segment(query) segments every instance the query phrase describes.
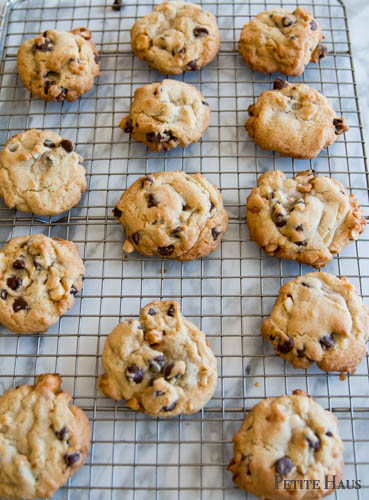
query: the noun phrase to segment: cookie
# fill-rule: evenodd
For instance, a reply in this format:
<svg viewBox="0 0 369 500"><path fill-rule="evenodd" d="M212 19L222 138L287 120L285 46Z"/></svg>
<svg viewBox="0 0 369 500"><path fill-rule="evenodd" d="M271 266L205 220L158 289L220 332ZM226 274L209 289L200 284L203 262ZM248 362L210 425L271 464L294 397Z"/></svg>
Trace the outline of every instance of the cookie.
<svg viewBox="0 0 369 500"><path fill-rule="evenodd" d="M35 386L23 385L11 389L0 397L0 497L13 499L22 498L33 499L50 497L84 464L90 443L91 431L87 416L81 409L71 404L72 397L61 389L61 378L56 374L43 374L38 377Z"/></svg>
<svg viewBox="0 0 369 500"><path fill-rule="evenodd" d="M32 129L14 136L8 140L0 154L0 194L8 207L40 215L55 215L65 212L77 204L86 188L86 171L80 163L84 160L74 150L75 146L72 141L65 139L53 132Z"/></svg>
<svg viewBox="0 0 369 500"><path fill-rule="evenodd" d="M315 361L320 369L328 372L335 371L354 373L357 366L366 354L366 342L369 331L369 310L364 304L356 289L344 277L340 278L323 272L316 272L300 276L288 282L281 288L270 318L264 321L262 328L262 334L265 339L272 342L276 353L293 364L294 368L307 368Z"/></svg>
<svg viewBox="0 0 369 500"><path fill-rule="evenodd" d="M94 78L100 74L100 58L95 45L90 39L92 34L85 28L77 28L70 32L58 31L50 29L32 39L25 41L18 50L17 62L19 75L26 88L33 94L47 101L74 101L83 94L89 91L94 86Z"/></svg>
<svg viewBox="0 0 369 500"><path fill-rule="evenodd" d="M310 61L316 63L328 54L328 49L320 43L324 38L320 24L308 10L299 7L292 11L287 9L275 9L262 12L243 27L239 42L239 51L243 59L253 70L264 73L270 73L279 72L285 75L294 76L300 75Z"/></svg>
<svg viewBox="0 0 369 500"><path fill-rule="evenodd" d="M189 174L178 172L162 172L150 174L135 181L123 194L113 211L115 217L119 219L125 230L126 238L123 248L127 253L136 250L146 256L156 255L181 261L190 261L207 255L217 248L228 226L228 215L224 207L221 195L217 188L209 183L202 174Z"/></svg>
<svg viewBox="0 0 369 500"><path fill-rule="evenodd" d="M356 240L364 229L366 222L356 198L336 179L318 175L315 171L303 171L293 178L288 178L279 170L265 173L258 178L258 185L251 192L247 200L247 221L250 237L270 255L293 260L312 266L318 269L325 266L328 262L352 240Z"/></svg>
<svg viewBox="0 0 369 500"><path fill-rule="evenodd" d="M74 303L74 297L82 288L82 277L85 270L77 248L72 242L57 238L53 239L41 234L13 238L0 252L0 323L14 332L21 333L45 332L49 327L58 321L59 317L72 307Z"/></svg>
<svg viewBox="0 0 369 500"><path fill-rule="evenodd" d="M173 2L161 3L155 7L154 11L140 19L134 24L131 30L131 43L133 51L138 58L146 62L152 67L165 74L180 74L184 72L199 70L211 61L218 54L220 42L220 35L216 19L212 14L191 3Z"/></svg>
<svg viewBox="0 0 369 500"><path fill-rule="evenodd" d="M317 91L304 84L292 84L278 78L274 82L274 89L262 92L256 103L248 108L249 117L245 126L248 133L260 148L279 152L283 156L289 156L299 159L308 159L315 158L321 150L334 143L339 136L349 129L343 116L339 117L333 109L328 99Z"/></svg>
<svg viewBox="0 0 369 500"><path fill-rule="evenodd" d="M307 394L300 390L296 390L290 395L268 398L255 405L245 418L239 431L234 438L234 457L227 468L233 473L233 481L241 488L261 499L276 500L309 500L323 497L333 493L333 475L337 485L342 478L343 460L343 444L339 435L336 417L330 412L325 410ZM289 487L283 488L283 480L292 482ZM313 480L318 481L313 489ZM325 483L328 475L329 482Z"/></svg>
<svg viewBox="0 0 369 500"><path fill-rule="evenodd" d="M180 146L185 147L194 142L198 141L208 127L210 118L210 108L204 97L198 89L192 85L174 80L163 80L163 81L146 85L136 90L129 114L121 120L120 126L123 131L130 134L133 139L145 143L153 152L159 152L163 149L168 150Z"/></svg>
<svg viewBox="0 0 369 500"><path fill-rule="evenodd" d="M213 395L217 380L217 365L216 360L204 333L181 315L179 304L175 301L155 301L145 306L141 311L139 320L126 320L119 324L107 338L104 347L102 362L105 373L99 377L98 387L103 394L116 400L125 399L128 407L155 417L170 417L182 414L192 414L201 410Z"/></svg>

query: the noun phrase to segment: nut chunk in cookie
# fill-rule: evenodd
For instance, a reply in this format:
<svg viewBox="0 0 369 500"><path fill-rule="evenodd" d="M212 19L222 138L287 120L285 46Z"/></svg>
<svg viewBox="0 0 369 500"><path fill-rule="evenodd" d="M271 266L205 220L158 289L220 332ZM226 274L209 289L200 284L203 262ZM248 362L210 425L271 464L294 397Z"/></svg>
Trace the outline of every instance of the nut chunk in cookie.
<svg viewBox="0 0 369 500"><path fill-rule="evenodd" d="M307 394L300 390L295 390L292 395L268 398L255 405L247 415L234 439L234 457L227 468L233 473L233 480L239 487L260 498L271 500L289 499L294 500L309 500L321 498L334 492L332 476L335 476L337 485L343 477L343 444L338 431L337 418L330 412L325 410ZM302 481L304 488L283 489L283 481ZM311 488L313 479L320 486L316 489ZM326 485L325 479L328 475L330 482ZM310 487L305 486L308 479Z"/></svg>
<svg viewBox="0 0 369 500"><path fill-rule="evenodd" d="M102 357L102 362L105 373L100 376L98 386L101 392L116 400L125 399L127 406L152 416L170 417L182 414L192 414L201 410L214 394L217 378L217 365L216 360L204 333L181 315L179 304L175 301L155 301L145 306L141 311L139 320L125 320L116 327L106 340Z"/></svg>
<svg viewBox="0 0 369 500"><path fill-rule="evenodd" d="M156 6L154 11L140 19L134 24L131 30L131 43L133 51L138 58L144 61L164 74L179 74L199 70L211 61L218 53L220 42L220 34L215 16L194 4L190 3L170 1L162 3Z"/></svg>
<svg viewBox="0 0 369 500"><path fill-rule="evenodd" d="M285 75L297 76L303 73L306 65L311 61L315 63L320 59L326 56L328 52L327 48L320 43L324 37L319 23L308 10L298 7L293 11L286 9L278 9L261 12L242 28L239 44L239 52L244 60L253 70L265 73L279 72Z"/></svg>
<svg viewBox="0 0 369 500"><path fill-rule="evenodd" d="M255 104L249 106L248 111L249 117L245 126L249 136L253 138L258 146L263 149L279 152L283 156L289 156L299 159L308 159L315 158L321 150L335 142L338 137L349 129L343 116L338 116L328 99L316 90L304 84L291 84L277 77L274 82L274 89L262 92Z"/></svg>
<svg viewBox="0 0 369 500"><path fill-rule="evenodd" d="M163 81L146 85L136 90L129 114L121 120L120 126L123 131L130 134L133 139L145 143L153 152L159 152L163 149L168 150L180 146L185 147L194 142L198 142L208 127L210 116L210 108L204 97L198 89L192 85L174 80L163 80Z"/></svg>
<svg viewBox="0 0 369 500"><path fill-rule="evenodd" d="M185 261L193 260L207 255L218 247L228 226L228 215L223 205L222 197L217 188L209 183L202 174L189 174L178 172L163 172L150 174L134 182L124 193L113 211L115 217L119 219L125 230L126 238L123 249L128 252L135 250L147 256L156 255L167 258Z"/></svg>
<svg viewBox="0 0 369 500"><path fill-rule="evenodd" d="M84 159L74 151L75 147L74 143L51 131L44 131L32 129L13 136L8 140L0 154L0 194L8 207L40 215L55 215L63 213L77 204L86 188L86 172L81 163Z"/></svg>
<svg viewBox="0 0 369 500"><path fill-rule="evenodd" d="M258 178L258 186L253 189L248 198L246 214L250 237L270 255L293 260L318 268L323 267L352 240L356 240L365 228L366 222L356 198L336 179L318 175L315 171L303 171L294 178L288 178L279 170L265 173Z"/></svg>
<svg viewBox="0 0 369 500"><path fill-rule="evenodd" d="M75 244L69 241L57 238L53 239L41 234L12 238L0 252L0 323L11 330L18 333L27 333L44 332L52 325L58 321L59 317L72 307L75 301L74 297L82 288L82 277L85 269L77 248Z"/></svg>
<svg viewBox="0 0 369 500"><path fill-rule="evenodd" d="M300 276L288 282L281 288L270 318L264 321L262 328L262 336L273 343L276 354L292 363L295 368L307 368L314 362L324 371L336 371L353 373L358 365L366 354L366 342L369 331L369 310L364 304L356 289L344 277L340 278L324 272L315 272Z"/></svg>
<svg viewBox="0 0 369 500"><path fill-rule="evenodd" d="M61 378L56 374L43 374L38 377L35 386L23 385L11 389L0 397L0 495L2 498L23 499L50 498L57 489L64 485L70 477L78 471L84 463L87 455L91 436L90 424L86 415L81 409L71 404L72 397L61 389Z"/></svg>
<svg viewBox="0 0 369 500"><path fill-rule="evenodd" d="M95 78L100 74L100 58L95 45L91 40L91 32L85 28L77 28L70 32L59 31L52 29L47 30L33 39L25 41L18 50L17 63L19 75L26 88L33 94L47 101L74 101L93 87Z"/></svg>

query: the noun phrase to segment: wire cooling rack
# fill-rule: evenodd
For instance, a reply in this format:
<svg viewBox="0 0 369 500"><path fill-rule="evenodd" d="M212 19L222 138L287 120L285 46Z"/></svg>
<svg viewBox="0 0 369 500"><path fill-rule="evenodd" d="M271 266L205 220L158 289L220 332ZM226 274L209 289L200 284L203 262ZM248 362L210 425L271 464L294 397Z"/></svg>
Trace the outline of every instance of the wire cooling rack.
<svg viewBox="0 0 369 500"><path fill-rule="evenodd" d="M39 373L58 372L63 378L63 386L89 415L93 431L91 449L85 466L55 495L56 499L208 500L253 498L235 487L226 466L233 455L232 439L248 409L266 396L277 396L301 387L337 415L345 447L345 479L361 479L361 490L337 490L336 499L369 499L368 427L369 423L368 357L360 365L356 373L341 381L336 373L328 375L315 368L296 370L278 357L260 335L261 321L269 314L282 283L312 269L306 266L266 256L249 238L245 221L245 199L262 172L278 168L291 175L312 166L320 173L337 177L357 196L368 217L369 213L366 160L345 9L337 0L296 3L311 10L322 24L330 54L317 65L310 64L302 76L289 80L304 81L330 98L336 111L343 112L350 126L349 132L312 161L292 160L257 148L244 129L248 107L263 90L271 88L272 76L251 72L236 51L241 27L261 10L281 6L294 8L296 1L262 2L202 1L203 6L217 16L223 39L218 57L203 70L173 78L192 83L203 92L212 109L211 124L200 143L161 154L153 153L121 132L117 124L129 108L135 88L164 77L133 56L129 41L129 29L137 18L153 10L153 2L124 0L124 8L118 13L102 0L27 0L8 3L2 18L0 89L0 146L12 135L29 127L51 129L75 141L88 171L88 188L80 203L61 220L42 223L31 215L10 210L0 202L0 245L14 236L41 232L49 236L70 239L77 244L86 266L84 288L73 309L44 335L20 336L0 328L0 392L20 383L32 383ZM190 417L157 420L131 411L97 393L96 384L101 368L100 359L106 335L126 316L138 316L141 307L152 299L175 298L181 302L184 314L206 332L217 356L220 377L214 397L203 411ZM128 185L147 172L176 169L202 173L220 187L230 216L230 227L217 251L198 262L182 263L122 253L123 231L110 211ZM80 26L88 26L102 55L102 73L93 91L73 103L47 103L30 97L16 73L16 51L22 41L50 28L68 30ZM329 272L346 275L369 303L369 230L351 244L325 268Z"/></svg>

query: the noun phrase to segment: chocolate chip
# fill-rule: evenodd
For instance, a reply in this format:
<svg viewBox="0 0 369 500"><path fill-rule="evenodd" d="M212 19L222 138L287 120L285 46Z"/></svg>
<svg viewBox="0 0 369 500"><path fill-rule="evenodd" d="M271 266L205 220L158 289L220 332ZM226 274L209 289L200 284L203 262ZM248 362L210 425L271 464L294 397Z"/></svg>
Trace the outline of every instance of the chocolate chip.
<svg viewBox="0 0 369 500"><path fill-rule="evenodd" d="M198 69L197 65L197 61L195 60L191 61L187 64L187 69L190 71L194 71Z"/></svg>
<svg viewBox="0 0 369 500"><path fill-rule="evenodd" d="M276 226L278 227L282 227L286 225L287 223L287 219L284 218L280 218L275 221Z"/></svg>
<svg viewBox="0 0 369 500"><path fill-rule="evenodd" d="M124 132L127 133L131 134L133 130L133 123L131 118L130 118L125 122Z"/></svg>
<svg viewBox="0 0 369 500"><path fill-rule="evenodd" d="M287 82L281 78L280 77L276 77L273 83L273 90L279 90L287 86Z"/></svg>
<svg viewBox="0 0 369 500"><path fill-rule="evenodd" d="M302 345L304 346L300 349L297 349L297 354L299 358L303 358L305 354L306 350L306 345Z"/></svg>
<svg viewBox="0 0 369 500"><path fill-rule="evenodd" d="M70 289L70 294L74 295L75 296L78 292L77 288L73 285L72 285Z"/></svg>
<svg viewBox="0 0 369 500"><path fill-rule="evenodd" d="M326 434L327 436L332 437L333 435L334 434L330 431L327 431Z"/></svg>
<svg viewBox="0 0 369 500"><path fill-rule="evenodd" d="M61 427L63 428L59 431L55 431L55 434L59 441L64 441L65 437L68 432L67 428L65 427Z"/></svg>
<svg viewBox="0 0 369 500"><path fill-rule="evenodd" d="M311 20L310 22L310 26L311 30L312 30L314 31L318 29L318 26L315 20Z"/></svg>
<svg viewBox="0 0 369 500"><path fill-rule="evenodd" d="M147 176L143 178L142 182L142 186L143 188L146 182L147 182L151 185L154 181L154 180L151 176Z"/></svg>
<svg viewBox="0 0 369 500"><path fill-rule="evenodd" d="M168 380L171 378L171 372L174 366L174 362L170 362L166 367L164 373L165 378Z"/></svg>
<svg viewBox="0 0 369 500"><path fill-rule="evenodd" d="M175 235L173 236L178 237L178 234L184 231L183 230L181 227L178 227L174 229L171 233L171 235Z"/></svg>
<svg viewBox="0 0 369 500"><path fill-rule="evenodd" d="M148 198L148 208L156 207L159 203L159 201L157 201L152 193L149 193Z"/></svg>
<svg viewBox="0 0 369 500"><path fill-rule="evenodd" d="M282 20L282 24L284 27L288 27L294 24L295 24L295 22L291 17L285 16Z"/></svg>
<svg viewBox="0 0 369 500"><path fill-rule="evenodd" d="M160 255L164 256L168 256L172 254L174 250L174 246L172 245L168 245L170 246L158 247L158 251Z"/></svg>
<svg viewBox="0 0 369 500"><path fill-rule="evenodd" d="M171 304L167 312L167 315L171 317L174 317L175 313L175 308L173 304Z"/></svg>
<svg viewBox="0 0 369 500"><path fill-rule="evenodd" d="M341 119L335 119L333 120L333 124L335 127L335 134L338 135L342 134L344 130L343 124L343 120Z"/></svg>
<svg viewBox="0 0 369 500"><path fill-rule="evenodd" d="M100 56L96 53L94 55L94 60L96 64L99 64L101 59L100 60Z"/></svg>
<svg viewBox="0 0 369 500"><path fill-rule="evenodd" d="M47 37L48 33L47 29L46 32L45 30L42 35L45 39Z"/></svg>
<svg viewBox="0 0 369 500"><path fill-rule="evenodd" d="M74 149L74 145L70 140L64 139L63 139L59 145L59 146L63 147L63 148L67 153L71 153Z"/></svg>
<svg viewBox="0 0 369 500"><path fill-rule="evenodd" d="M181 47L183 48L178 49L178 53L183 55L187 52L186 51L185 47Z"/></svg>
<svg viewBox="0 0 369 500"><path fill-rule="evenodd" d="M275 463L276 472L282 476L284 476L288 474L292 470L294 465L292 461L289 457L285 456L281 458Z"/></svg>
<svg viewBox="0 0 369 500"><path fill-rule="evenodd" d="M295 243L297 246L301 246L305 247L307 243L306 240L302 240L302 241L295 242Z"/></svg>
<svg viewBox="0 0 369 500"><path fill-rule="evenodd" d="M22 279L18 277L14 276L12 276L7 279L7 286L13 290L15 291L16 290L22 285Z"/></svg>
<svg viewBox="0 0 369 500"><path fill-rule="evenodd" d="M308 283L302 282L301 285L307 287L307 288L311 288L310 285L306 284Z"/></svg>
<svg viewBox="0 0 369 500"><path fill-rule="evenodd" d="M13 268L18 270L26 268L25 267L25 261L22 259L17 259L17 260L13 262Z"/></svg>
<svg viewBox="0 0 369 500"><path fill-rule="evenodd" d="M8 147L9 151L12 152L16 152L18 148L18 145L14 144L16 145L12 145Z"/></svg>
<svg viewBox="0 0 369 500"><path fill-rule="evenodd" d="M56 147L55 143L52 141L47 139L47 140L44 141L43 145L46 147L51 149Z"/></svg>
<svg viewBox="0 0 369 500"><path fill-rule="evenodd" d="M186 204L182 206L182 210L185 211L190 210L190 206L187 204Z"/></svg>
<svg viewBox="0 0 369 500"><path fill-rule="evenodd" d="M149 308L148 313L151 317L152 316L156 315L156 312L153 308Z"/></svg>
<svg viewBox="0 0 369 500"><path fill-rule="evenodd" d="M57 101L61 101L60 102L65 100L66 96L67 96L68 90L67 88L62 87L61 90L60 94L57 97Z"/></svg>
<svg viewBox="0 0 369 500"><path fill-rule="evenodd" d="M160 391L155 391L154 396L157 397L163 396L165 393L166 392Z"/></svg>
<svg viewBox="0 0 369 500"><path fill-rule="evenodd" d="M44 42L40 44L35 44L35 47L36 49L41 51L42 52L47 52L52 50L54 46L50 39L46 38L45 38Z"/></svg>
<svg viewBox="0 0 369 500"><path fill-rule="evenodd" d="M150 132L146 134L146 138L148 142L155 142L159 143L162 141L162 137L160 133L152 132Z"/></svg>
<svg viewBox="0 0 369 500"><path fill-rule="evenodd" d="M323 336L319 341L322 347L328 350L333 348L335 343L335 341L332 335L330 336Z"/></svg>
<svg viewBox="0 0 369 500"><path fill-rule="evenodd" d="M209 103L205 101L202 101L202 104L209 107Z"/></svg>
<svg viewBox="0 0 369 500"><path fill-rule="evenodd" d="M112 7L113 10L116 11L120 11L122 7L123 7L122 2L121 0L114 0Z"/></svg>
<svg viewBox="0 0 369 500"><path fill-rule="evenodd" d="M28 305L26 301L23 298L19 297L20 298L16 298L13 304L13 308L14 312L17 312L21 310L25 310L28 309Z"/></svg>
<svg viewBox="0 0 369 500"><path fill-rule="evenodd" d="M310 438L306 437L306 439L310 447L313 448L314 453L315 452L319 451L319 450L321 446L321 442L319 437L317 436L316 435L317 439L316 441L312 441Z"/></svg>
<svg viewBox="0 0 369 500"><path fill-rule="evenodd" d="M44 87L44 92L47 96L48 94L48 92L50 88L53 84L54 83L50 81L46 81Z"/></svg>
<svg viewBox="0 0 369 500"><path fill-rule="evenodd" d="M208 30L206 28L196 27L195 29L194 27L193 33L195 37L201 37L209 34Z"/></svg>
<svg viewBox="0 0 369 500"><path fill-rule="evenodd" d="M68 60L68 64L69 63L75 62L75 58L69 58Z"/></svg>
<svg viewBox="0 0 369 500"><path fill-rule="evenodd" d="M292 350L294 346L294 342L292 338L289 337L288 340L282 343L279 343L277 348L280 353L285 354L286 354Z"/></svg>
<svg viewBox="0 0 369 500"><path fill-rule="evenodd" d="M303 231L304 229L302 224L300 224L296 226L295 230L298 231Z"/></svg>
<svg viewBox="0 0 369 500"><path fill-rule="evenodd" d="M129 381L137 384L142 382L143 378L143 370L133 363L132 365L127 368L126 372L126 376Z"/></svg>
<svg viewBox="0 0 369 500"><path fill-rule="evenodd" d="M72 454L68 454L64 455L64 459L67 466L71 466L80 460L80 454L78 453L74 453Z"/></svg>
<svg viewBox="0 0 369 500"><path fill-rule="evenodd" d="M162 407L161 410L162 411L168 412L173 410L176 406L177 402L173 402L171 405Z"/></svg>
<svg viewBox="0 0 369 500"><path fill-rule="evenodd" d="M326 46L320 45L319 45L317 49L318 49L319 53L319 59L321 59L325 57L328 53L328 48Z"/></svg>
<svg viewBox="0 0 369 500"><path fill-rule="evenodd" d="M116 207L115 207L112 212L114 216L115 217L119 219L122 215L122 211L120 210Z"/></svg>
<svg viewBox="0 0 369 500"><path fill-rule="evenodd" d="M162 369L165 363L165 360L164 355L157 355L150 363L150 369L155 372L160 372Z"/></svg>
<svg viewBox="0 0 369 500"><path fill-rule="evenodd" d="M218 237L221 233L217 231L217 229L216 228L212 228L211 230L212 236L214 241L216 241Z"/></svg>
<svg viewBox="0 0 369 500"><path fill-rule="evenodd" d="M2 300L6 300L8 295L7 291L5 289L1 289L0 294L0 296Z"/></svg>
<svg viewBox="0 0 369 500"><path fill-rule="evenodd" d="M134 243L137 245L139 242L140 237L139 232L136 232L132 234L131 237Z"/></svg>
<svg viewBox="0 0 369 500"><path fill-rule="evenodd" d="M210 201L210 211L209 209L210 213L214 208L214 204Z"/></svg>

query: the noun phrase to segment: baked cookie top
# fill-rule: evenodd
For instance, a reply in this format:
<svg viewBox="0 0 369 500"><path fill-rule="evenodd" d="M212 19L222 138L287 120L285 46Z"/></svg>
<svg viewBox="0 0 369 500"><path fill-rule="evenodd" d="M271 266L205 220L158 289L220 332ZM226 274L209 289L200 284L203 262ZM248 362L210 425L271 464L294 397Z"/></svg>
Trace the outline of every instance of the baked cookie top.
<svg viewBox="0 0 369 500"><path fill-rule="evenodd" d="M85 270L77 248L73 242L57 238L53 239L41 234L13 238L0 252L0 323L16 333L25 333L44 332L59 319L59 317L72 307L74 303L74 297L82 288L82 277Z"/></svg>
<svg viewBox="0 0 369 500"><path fill-rule="evenodd" d="M290 395L268 398L255 405L245 418L240 430L234 438L234 456L228 468L233 474L233 480L241 488L261 498L272 500L290 499L294 500L313 499L328 495L333 492L332 487L325 489L325 476L335 475L337 484L342 480L343 458L343 444L339 435L336 417L330 412L325 410L307 394L300 390L296 390ZM319 489L283 489L281 483L282 479L289 480L319 480ZM278 479L278 489L274 486Z"/></svg>
<svg viewBox="0 0 369 500"><path fill-rule="evenodd" d="M162 257L185 261L197 259L208 254L217 248L228 226L228 215L224 207L221 195L217 188L209 183L202 174L187 174L182 171L153 173L137 180L123 193L113 212L120 221L125 230L126 238L123 248L126 252L138 251L144 255L158 255Z"/></svg>
<svg viewBox="0 0 369 500"><path fill-rule="evenodd" d="M323 371L337 371L353 373L366 353L366 342L369 332L369 310L364 304L356 289L344 277L340 278L324 272L316 272L300 276L286 283L281 289L269 319L265 320L262 326L262 334L265 339L272 342L276 353L293 364L294 368L308 368L314 361Z"/></svg>
<svg viewBox="0 0 369 500"><path fill-rule="evenodd" d="M198 89L192 85L174 80L163 80L163 81L146 85L136 90L129 114L121 120L120 126L123 131L130 134L136 140L144 143L155 152L172 149L180 145L184 147L199 140L208 127L210 116L210 108L204 97Z"/></svg>
<svg viewBox="0 0 369 500"><path fill-rule="evenodd" d="M91 40L91 32L85 28L77 28L70 32L58 31L50 29L32 39L25 41L18 50L18 71L23 83L31 93L47 101L74 101L83 94L89 91L94 86L94 78L100 74L100 58L95 45Z"/></svg>
<svg viewBox="0 0 369 500"><path fill-rule="evenodd" d="M91 431L87 416L81 409L71 404L71 395L61 390L61 378L56 374L45 374L38 376L35 386L23 385L11 389L0 397L0 494L2 498L25 498L29 499L48 498L72 476L84 463L89 447Z"/></svg>
<svg viewBox="0 0 369 500"><path fill-rule="evenodd" d="M252 190L247 200L247 221L250 237L270 255L293 260L319 268L323 267L341 250L352 240L356 240L364 229L366 222L356 198L336 179L319 175L314 171L303 171L293 178L287 178L283 172L277 170L262 174L258 180L258 186Z"/></svg>
<svg viewBox="0 0 369 500"><path fill-rule="evenodd" d="M136 21L131 30L131 45L136 56L164 74L180 74L184 72L199 70L211 61L218 53L220 42L220 35L216 19L210 12L203 10L197 5L190 3L170 1L162 3L156 6L153 12Z"/></svg>
<svg viewBox="0 0 369 500"><path fill-rule="evenodd" d="M99 379L99 388L102 393L116 400L125 399L127 406L152 416L169 417L184 414L192 414L198 411L207 403L214 393L217 379L217 366L216 359L203 332L181 315L179 304L175 301L155 301L145 306L141 311L139 320L126 320L119 324L107 338L104 347L102 362L105 372Z"/></svg>
<svg viewBox="0 0 369 500"><path fill-rule="evenodd" d="M262 12L243 27L239 42L239 51L244 60L253 70L265 73L279 72L285 75L296 76L300 75L310 61L317 63L319 59L326 56L328 52L327 48L320 43L324 37L319 23L308 10L299 7L292 11L287 9L275 9Z"/></svg>
<svg viewBox="0 0 369 500"><path fill-rule="evenodd" d="M289 156L299 159L308 159L316 157L320 151L335 142L340 135L347 131L348 127L343 116L339 117L332 107L328 99L316 90L304 84L291 84L277 77L274 82L274 89L262 92L255 103L248 108L249 117L245 126L249 136L253 138L258 146L263 149L277 151L283 156Z"/></svg>
<svg viewBox="0 0 369 500"><path fill-rule="evenodd" d="M80 164L84 159L74 151L75 147L73 142L53 132L32 129L9 138L0 154L0 194L8 207L41 215L56 215L68 210L77 204L86 188L85 168Z"/></svg>

